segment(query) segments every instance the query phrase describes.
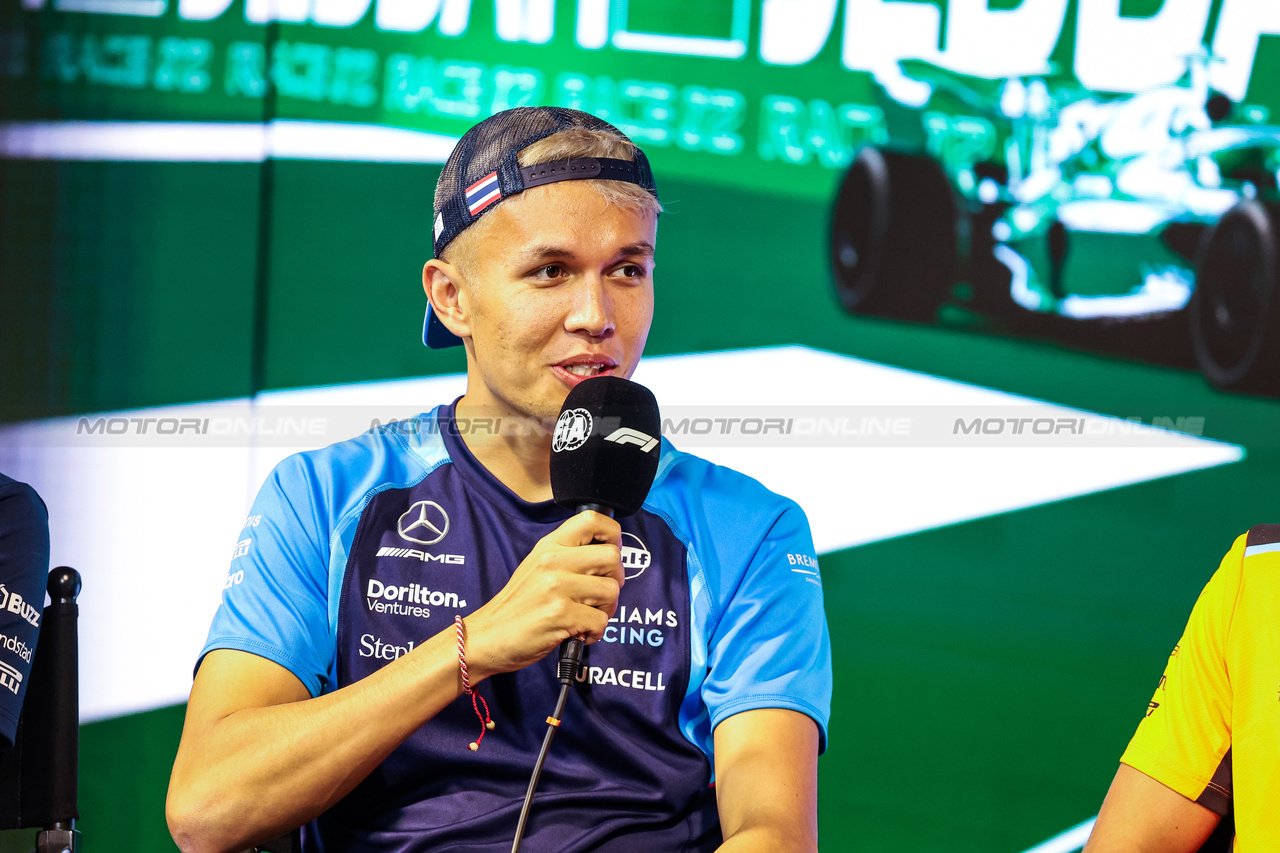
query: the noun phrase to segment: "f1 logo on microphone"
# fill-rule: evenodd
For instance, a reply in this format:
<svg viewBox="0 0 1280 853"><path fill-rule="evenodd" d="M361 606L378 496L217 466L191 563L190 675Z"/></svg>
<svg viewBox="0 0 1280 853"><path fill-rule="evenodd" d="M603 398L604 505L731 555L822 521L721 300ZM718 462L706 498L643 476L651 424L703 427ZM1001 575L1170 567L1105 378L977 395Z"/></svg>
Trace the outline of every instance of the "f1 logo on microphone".
<svg viewBox="0 0 1280 853"><path fill-rule="evenodd" d="M623 445L633 445L639 447L642 452L650 452L659 444L659 440L637 430L629 428L619 428L607 436L603 440Z"/></svg>

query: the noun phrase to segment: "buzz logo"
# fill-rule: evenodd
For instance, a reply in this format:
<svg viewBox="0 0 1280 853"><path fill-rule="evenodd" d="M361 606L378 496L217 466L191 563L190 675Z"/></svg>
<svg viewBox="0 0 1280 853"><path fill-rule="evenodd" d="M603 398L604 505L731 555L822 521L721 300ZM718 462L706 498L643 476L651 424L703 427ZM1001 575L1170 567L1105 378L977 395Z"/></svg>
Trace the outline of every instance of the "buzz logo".
<svg viewBox="0 0 1280 853"><path fill-rule="evenodd" d="M232 557L233 560L248 554L252 544L252 539L242 539L236 545Z"/></svg>
<svg viewBox="0 0 1280 853"><path fill-rule="evenodd" d="M4 584L0 582L0 611L6 611L13 613L33 626L38 627L40 623L41 611L24 600L20 593L8 591Z"/></svg>
<svg viewBox="0 0 1280 853"><path fill-rule="evenodd" d="M625 446L630 444L637 447L643 452L648 453L658 446L660 440L638 430L623 427L612 432L603 440Z"/></svg>
<svg viewBox="0 0 1280 853"><path fill-rule="evenodd" d="M0 685L8 689L15 695L18 693L23 676L19 670L8 664L0 661Z"/></svg>
<svg viewBox="0 0 1280 853"><path fill-rule="evenodd" d="M626 580L631 580L641 575L650 564L652 557L647 547L639 537L630 533L622 532L621 558ZM635 544L627 544L631 540Z"/></svg>
<svg viewBox="0 0 1280 853"><path fill-rule="evenodd" d="M562 452L575 450L584 445L590 436L594 425L592 416L586 409L576 408L562 412L556 424L553 435L552 448L553 452Z"/></svg>

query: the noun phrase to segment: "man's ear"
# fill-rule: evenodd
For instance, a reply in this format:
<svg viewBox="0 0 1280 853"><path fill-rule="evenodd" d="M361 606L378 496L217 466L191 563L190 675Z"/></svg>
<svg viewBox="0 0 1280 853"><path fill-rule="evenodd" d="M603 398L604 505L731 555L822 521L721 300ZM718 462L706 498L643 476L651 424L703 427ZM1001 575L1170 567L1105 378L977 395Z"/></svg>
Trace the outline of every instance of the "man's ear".
<svg viewBox="0 0 1280 853"><path fill-rule="evenodd" d="M434 313L449 331L460 338L470 338L469 313L466 297L462 288L460 272L453 265L438 259L432 259L425 263L423 270L423 287Z"/></svg>

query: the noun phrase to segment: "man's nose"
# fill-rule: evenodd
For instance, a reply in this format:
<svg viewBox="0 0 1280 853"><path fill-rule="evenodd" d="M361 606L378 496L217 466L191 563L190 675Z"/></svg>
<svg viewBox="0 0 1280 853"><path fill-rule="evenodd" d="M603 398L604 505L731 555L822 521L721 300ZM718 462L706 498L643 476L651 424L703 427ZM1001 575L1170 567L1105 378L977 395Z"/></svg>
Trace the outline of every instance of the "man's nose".
<svg viewBox="0 0 1280 853"><path fill-rule="evenodd" d="M572 306L566 318L566 330L573 333L583 332L593 337L603 337L610 333L615 326L612 301L603 278L598 273L581 277L574 289Z"/></svg>

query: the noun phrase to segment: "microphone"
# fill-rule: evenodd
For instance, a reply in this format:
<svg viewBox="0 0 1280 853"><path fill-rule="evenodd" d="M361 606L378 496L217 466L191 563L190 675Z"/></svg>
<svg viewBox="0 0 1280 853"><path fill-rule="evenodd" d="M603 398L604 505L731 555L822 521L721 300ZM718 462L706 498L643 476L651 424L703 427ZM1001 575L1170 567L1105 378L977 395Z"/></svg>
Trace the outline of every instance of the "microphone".
<svg viewBox="0 0 1280 853"><path fill-rule="evenodd" d="M553 433L550 474L554 502L577 513L590 510L614 517L630 516L640 509L654 481L659 464L661 419L656 399L648 388L620 377L602 376L584 380L569 391ZM568 686L577 676L584 644L582 638L572 638L562 643L558 673L559 682Z"/></svg>
<svg viewBox="0 0 1280 853"><path fill-rule="evenodd" d="M580 382L569 391L553 432L550 474L554 502L577 513L589 510L612 516L630 516L640 509L654 481L659 464L661 419L655 397L646 387L619 377L598 376ZM554 733L560 725L569 689L579 673L584 644L582 637L572 637L561 644L557 675L561 685L554 713L547 718L548 727L530 779L513 840L512 853L519 852L532 801Z"/></svg>
<svg viewBox="0 0 1280 853"><path fill-rule="evenodd" d="M644 386L619 377L601 376L582 381L569 391L553 433L550 475L554 501L560 506L578 511L593 510L612 516L630 516L640 509L653 483L659 463L661 418L655 396Z"/></svg>

